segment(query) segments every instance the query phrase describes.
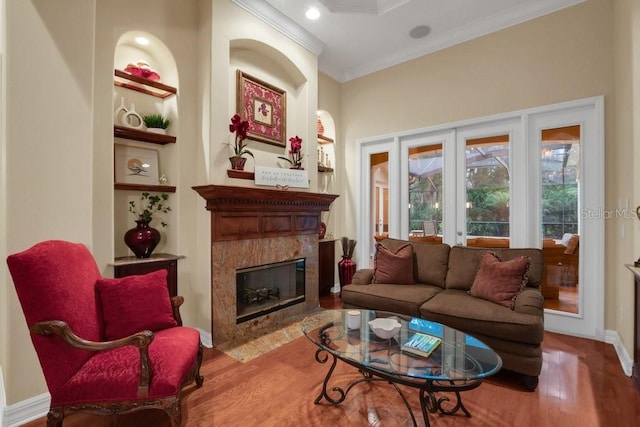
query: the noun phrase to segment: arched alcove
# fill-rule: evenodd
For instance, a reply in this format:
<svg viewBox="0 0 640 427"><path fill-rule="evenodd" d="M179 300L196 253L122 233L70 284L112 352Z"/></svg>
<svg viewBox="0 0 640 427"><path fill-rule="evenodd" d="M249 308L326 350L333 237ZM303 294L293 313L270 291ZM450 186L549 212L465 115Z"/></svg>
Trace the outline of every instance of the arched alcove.
<svg viewBox="0 0 640 427"><path fill-rule="evenodd" d="M140 197L143 192L154 194L169 194L168 205L172 210L150 224L161 233L162 238L154 253L167 252L176 254L177 242L178 198L173 194L178 183L177 151L175 142L179 139L179 114L176 94L179 88L179 77L175 60L170 50L160 39L145 31L128 31L119 38L114 53L113 117L114 129L114 258L133 255L124 243L123 237L126 231L135 226L136 215L128 210L132 201L140 207ZM157 161L145 183L129 182L121 183L122 175L118 173L118 164L122 159L121 151L132 151L147 154ZM167 137L155 136L143 126L139 129L131 130L116 113L122 104L130 111L133 110L142 116L149 114L159 114L171 120L171 124L167 130ZM137 65L143 61L159 75L158 85L147 84L143 81L128 79L129 73L123 72L129 64ZM162 227L160 219L167 223L168 227Z"/></svg>
<svg viewBox="0 0 640 427"><path fill-rule="evenodd" d="M247 167L250 171L253 166L252 162L264 166L273 167L284 166L277 156L287 156L289 138L299 134L303 139L303 152L306 160L304 162L305 167L315 167L315 162L311 163L315 158L315 144L310 144L309 138L315 134L315 127L311 133L309 115L314 113L309 111L309 83L302 71L292 60L277 49L258 40L244 38L229 41L229 109L231 113L240 112L238 105L237 70L256 78L284 91L286 100L285 123L283 146L271 145L251 140L251 150L255 157L248 160ZM223 150L220 157L226 157L230 152Z"/></svg>

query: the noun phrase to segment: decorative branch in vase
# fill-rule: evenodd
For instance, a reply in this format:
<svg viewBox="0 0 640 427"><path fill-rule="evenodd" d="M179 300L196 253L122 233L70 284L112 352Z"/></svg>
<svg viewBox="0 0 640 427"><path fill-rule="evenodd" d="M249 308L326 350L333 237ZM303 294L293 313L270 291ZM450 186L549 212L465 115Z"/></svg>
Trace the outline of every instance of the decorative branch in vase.
<svg viewBox="0 0 640 427"><path fill-rule="evenodd" d="M297 136L289 138L290 146L289 154L290 158L282 156L278 156L278 158L287 161L291 165L290 169L303 169L302 164L302 139Z"/></svg>
<svg viewBox="0 0 640 427"><path fill-rule="evenodd" d="M231 119L231 123L229 126L230 133L235 133L234 148L234 156L229 158L233 170L244 170L244 166L246 161L245 154L254 157L253 153L246 148L247 144L243 143L247 137L247 133L249 128L249 124L247 120L242 120L239 114L234 114Z"/></svg>
<svg viewBox="0 0 640 427"><path fill-rule="evenodd" d="M352 259L356 244L356 241L347 237L341 237L341 243L343 251L342 260L338 262L339 278L341 289L346 285L350 284L355 273L356 269L356 264Z"/></svg>

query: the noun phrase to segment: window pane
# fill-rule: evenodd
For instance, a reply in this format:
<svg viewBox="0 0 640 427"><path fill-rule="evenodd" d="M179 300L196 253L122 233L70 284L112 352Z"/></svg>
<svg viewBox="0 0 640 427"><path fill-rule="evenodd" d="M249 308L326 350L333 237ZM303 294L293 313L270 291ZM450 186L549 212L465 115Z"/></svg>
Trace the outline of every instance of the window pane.
<svg viewBox="0 0 640 427"><path fill-rule="evenodd" d="M579 255L579 206L578 202L580 170L579 157L581 129L579 125L542 130L541 172L542 188L541 217L542 221L544 272L541 290L545 299L545 308L574 313L578 313L579 279L578 275Z"/></svg>
<svg viewBox="0 0 640 427"><path fill-rule="evenodd" d="M413 147L409 151L409 237L416 237L442 235L443 226L442 207L443 193L442 166L443 162L442 151L442 144L434 144L429 146Z"/></svg>
<svg viewBox="0 0 640 427"><path fill-rule="evenodd" d="M500 135L499 136L471 139L467 140L466 146L467 236L509 237L509 183L510 179L509 158L509 135Z"/></svg>

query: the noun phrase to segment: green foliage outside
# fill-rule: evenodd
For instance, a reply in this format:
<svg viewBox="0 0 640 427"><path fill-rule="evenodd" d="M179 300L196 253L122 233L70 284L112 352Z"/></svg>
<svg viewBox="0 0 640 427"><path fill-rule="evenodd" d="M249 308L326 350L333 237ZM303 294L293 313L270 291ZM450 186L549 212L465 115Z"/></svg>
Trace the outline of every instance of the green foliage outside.
<svg viewBox="0 0 640 427"><path fill-rule="evenodd" d="M468 169L468 180L467 199L470 204L467 217L467 234L477 236L509 237L509 203L508 174L504 167L486 167L488 168ZM545 183L542 187L542 217L543 237L560 239L564 233L578 233L578 192L576 180L563 184ZM442 174L430 175L430 180L422 177L416 179L409 187L409 200L411 204L409 224L411 230L422 230L422 220L436 220L438 224L438 233L442 233ZM438 208L434 207L437 200Z"/></svg>

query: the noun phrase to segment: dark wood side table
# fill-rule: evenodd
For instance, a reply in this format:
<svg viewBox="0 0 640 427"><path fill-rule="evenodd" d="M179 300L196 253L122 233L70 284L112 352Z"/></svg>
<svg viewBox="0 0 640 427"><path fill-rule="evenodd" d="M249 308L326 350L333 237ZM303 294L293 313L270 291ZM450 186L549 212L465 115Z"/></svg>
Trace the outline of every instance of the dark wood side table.
<svg viewBox="0 0 640 427"><path fill-rule="evenodd" d="M634 351L633 358L632 379L638 391L640 391L640 268L630 265L626 265L634 274L634 302L635 300L634 309Z"/></svg>
<svg viewBox="0 0 640 427"><path fill-rule="evenodd" d="M122 257L116 258L112 264L114 268L114 277L118 278L133 275L144 274L163 269L166 269L168 273L167 278L167 284L170 296L176 296L178 283L177 274L177 264L179 259L184 258L183 256L162 253L153 254L148 258Z"/></svg>
<svg viewBox="0 0 640 427"><path fill-rule="evenodd" d="M335 283L335 239L323 239L319 241L319 270L318 274L319 278L319 296L329 295Z"/></svg>

